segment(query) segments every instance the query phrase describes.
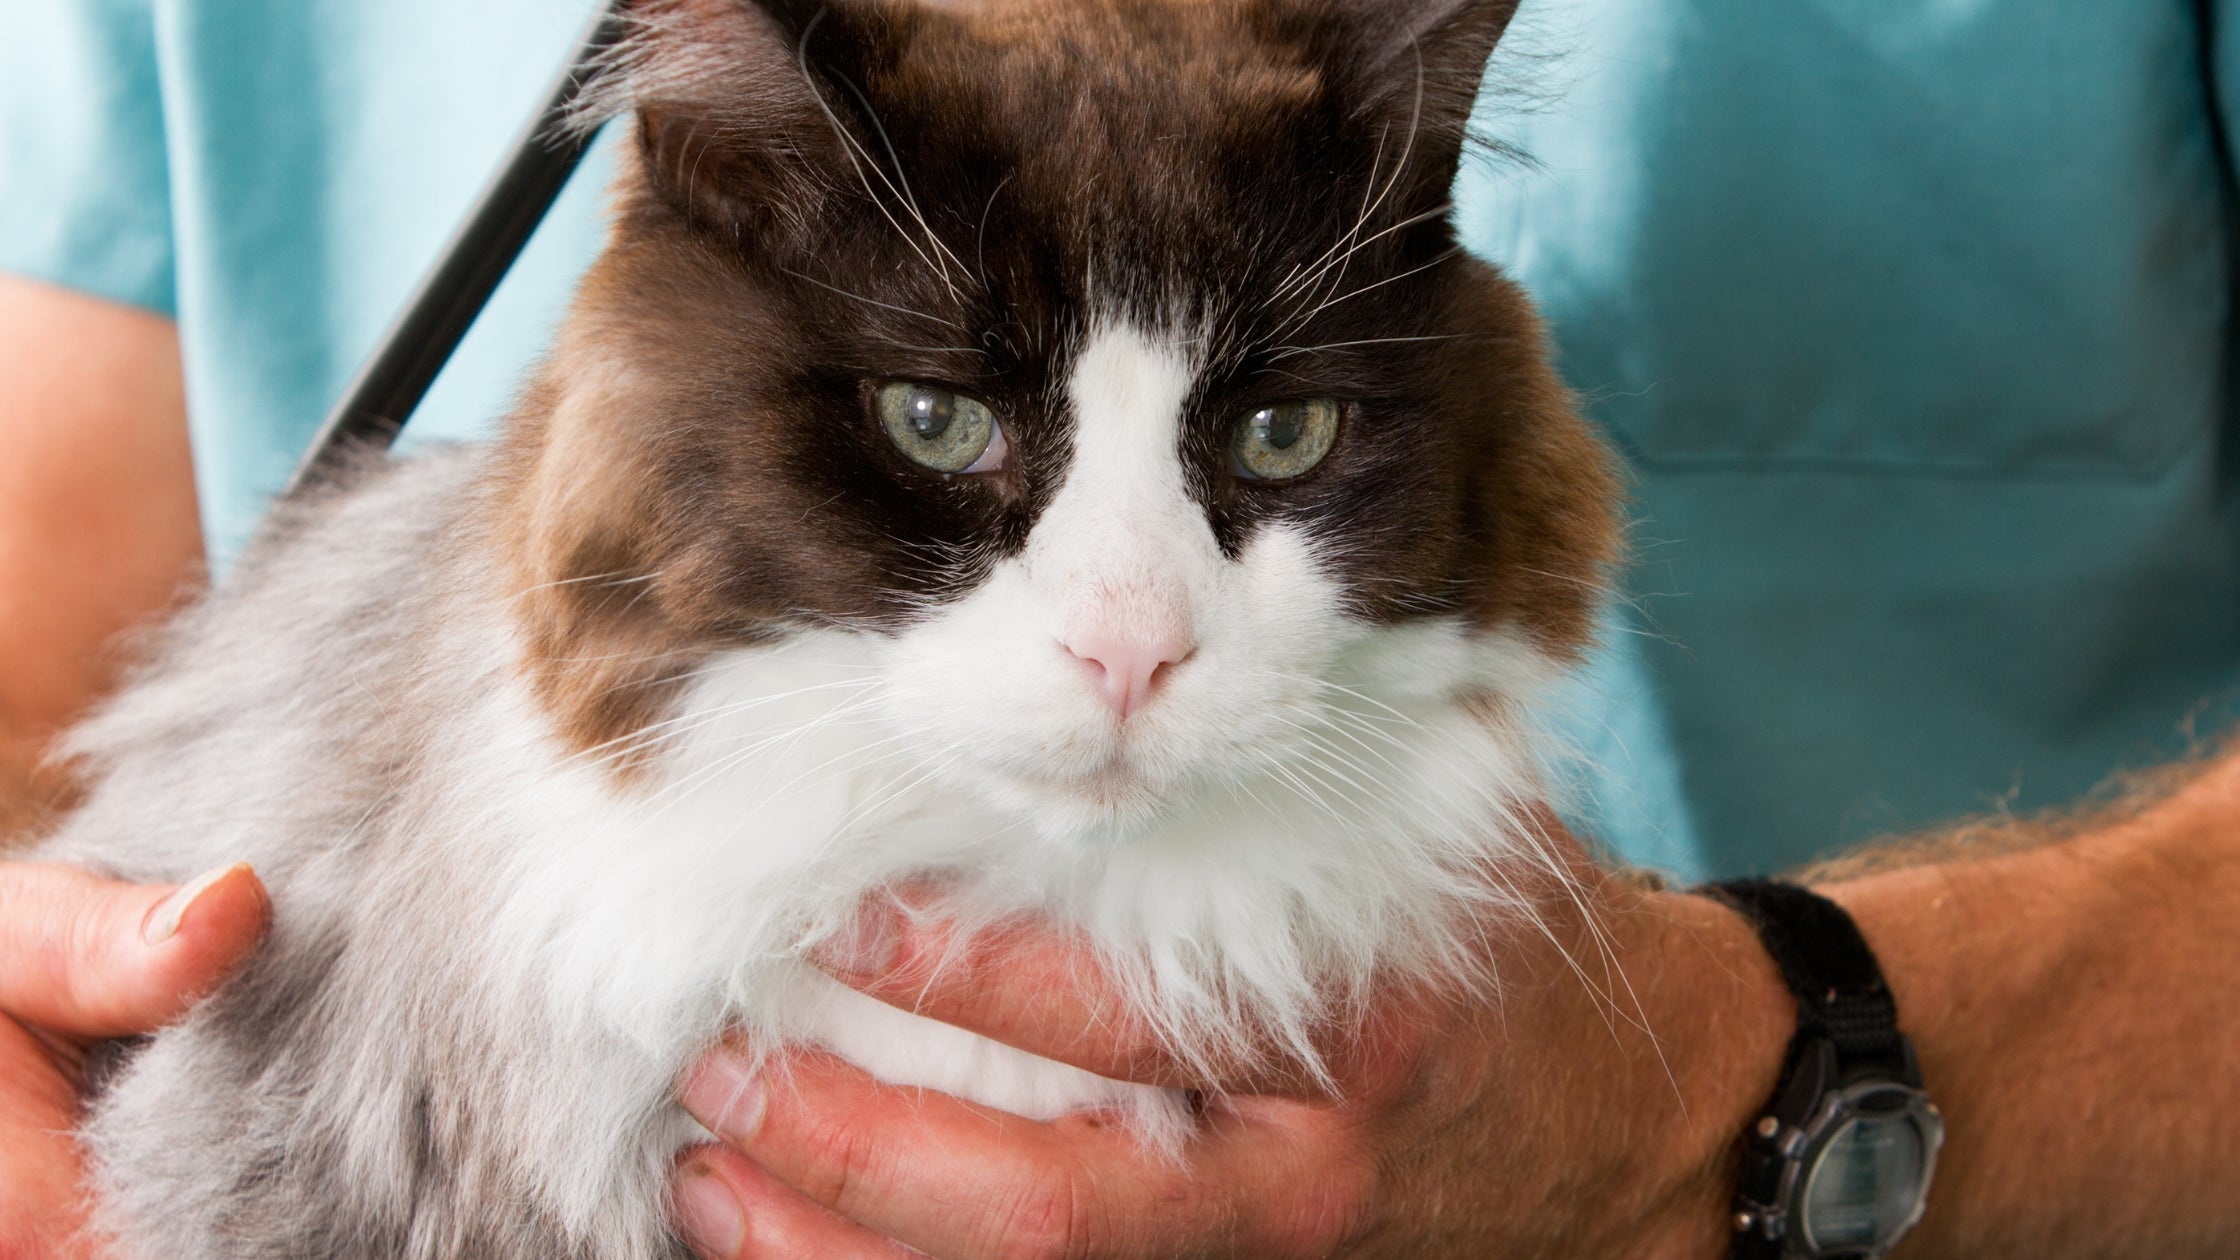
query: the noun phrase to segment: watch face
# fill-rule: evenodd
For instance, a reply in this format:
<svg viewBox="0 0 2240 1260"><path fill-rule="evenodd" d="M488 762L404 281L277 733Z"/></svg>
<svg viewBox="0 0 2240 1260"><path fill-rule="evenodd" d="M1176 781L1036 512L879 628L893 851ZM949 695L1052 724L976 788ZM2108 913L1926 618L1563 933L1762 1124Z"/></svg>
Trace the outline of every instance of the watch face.
<svg viewBox="0 0 2240 1260"><path fill-rule="evenodd" d="M1797 1225L1815 1255L1853 1254L1880 1255L1918 1220L1942 1129L1914 1090L1885 1086L1846 1099L1807 1161L1797 1201Z"/></svg>

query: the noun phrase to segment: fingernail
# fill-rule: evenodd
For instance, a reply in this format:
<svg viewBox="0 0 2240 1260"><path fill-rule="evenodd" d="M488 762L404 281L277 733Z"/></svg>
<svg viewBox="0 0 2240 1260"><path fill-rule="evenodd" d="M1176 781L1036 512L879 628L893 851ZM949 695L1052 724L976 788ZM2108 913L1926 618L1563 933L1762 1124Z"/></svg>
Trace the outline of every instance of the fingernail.
<svg viewBox="0 0 2240 1260"><path fill-rule="evenodd" d="M886 906L868 906L860 910L849 928L835 934L819 944L812 952L820 965L840 975L866 979L883 975L893 968L900 943L900 932L896 914Z"/></svg>
<svg viewBox="0 0 2240 1260"><path fill-rule="evenodd" d="M688 1241L704 1255L725 1260L738 1254L745 1240L746 1223L743 1211L735 1198L707 1166L695 1162L685 1169L675 1194L678 1225Z"/></svg>
<svg viewBox="0 0 2240 1260"><path fill-rule="evenodd" d="M212 887L235 872L249 870L249 864L238 862L202 874L180 888L149 911L142 924L143 940L150 945L160 945L176 936L188 911Z"/></svg>
<svg viewBox="0 0 2240 1260"><path fill-rule="evenodd" d="M688 1112L705 1127L728 1143L737 1144L751 1140L759 1130L766 1107L766 1090L758 1075L745 1063L723 1052L705 1058L687 1080L680 1099Z"/></svg>

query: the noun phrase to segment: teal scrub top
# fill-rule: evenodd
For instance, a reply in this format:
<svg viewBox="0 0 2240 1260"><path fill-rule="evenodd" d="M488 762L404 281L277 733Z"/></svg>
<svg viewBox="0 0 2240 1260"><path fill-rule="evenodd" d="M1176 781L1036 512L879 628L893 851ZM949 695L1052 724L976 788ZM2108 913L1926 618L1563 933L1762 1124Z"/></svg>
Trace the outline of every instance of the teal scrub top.
<svg viewBox="0 0 2240 1260"><path fill-rule="evenodd" d="M29 0L11 7L0 41L0 268L178 317L198 479L209 549L220 565L243 545L331 407L535 109L598 5L594 0ZM549 339L577 279L600 244L599 200L609 160L603 150L581 174L410 427L414 441L485 434Z"/></svg>
<svg viewBox="0 0 2240 1260"><path fill-rule="evenodd" d="M1481 128L1529 156L1473 163L1457 193L1466 243L1522 280L1547 310L1567 376L1631 465L1635 555L1602 653L1551 711L1573 813L1627 856L1692 875L1775 869L1880 833L1985 809L2027 809L2072 799L2119 768L2167 759L2227 718L2240 676L2240 469L2226 382L2232 285L2231 93L2240 89L2240 0L2051 5L2044 0L1527 0L1481 109ZM230 555L506 147L589 14L585 0L46 0L18 7L0 44L0 267L179 317L200 486L214 554ZM598 162L575 184L412 428L414 439L483 433L535 358L597 241Z"/></svg>

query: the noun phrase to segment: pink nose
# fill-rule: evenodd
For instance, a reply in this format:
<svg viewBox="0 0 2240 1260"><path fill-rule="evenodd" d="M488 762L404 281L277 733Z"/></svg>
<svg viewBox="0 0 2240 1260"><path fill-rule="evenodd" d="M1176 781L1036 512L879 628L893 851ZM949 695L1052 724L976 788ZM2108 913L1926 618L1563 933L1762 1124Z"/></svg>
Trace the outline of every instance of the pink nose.
<svg viewBox="0 0 2240 1260"><path fill-rule="evenodd" d="M1123 721L1143 708L1171 667L1187 659L1195 648L1180 634L1143 635L1099 628L1070 631L1061 643L1067 651L1088 666L1104 701Z"/></svg>

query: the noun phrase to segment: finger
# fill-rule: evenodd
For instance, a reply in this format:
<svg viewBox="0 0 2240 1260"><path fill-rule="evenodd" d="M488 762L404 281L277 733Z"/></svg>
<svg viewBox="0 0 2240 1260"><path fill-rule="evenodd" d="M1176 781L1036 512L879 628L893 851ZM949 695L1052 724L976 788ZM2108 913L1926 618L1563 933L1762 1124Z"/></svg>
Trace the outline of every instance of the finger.
<svg viewBox="0 0 2240 1260"><path fill-rule="evenodd" d="M104 879L67 866L0 863L0 1013L70 1036L89 1039L148 1032L176 1018L216 985L247 953L269 925L271 905L261 882L245 863L213 871L182 886L138 885Z"/></svg>
<svg viewBox="0 0 2240 1260"><path fill-rule="evenodd" d="M0 1017L0 1257L47 1257L56 1260L92 1260L99 1250L85 1234L82 1207L82 1158L72 1131L78 1119L78 1093L48 1059L43 1046L19 1025Z"/></svg>
<svg viewBox="0 0 2240 1260"><path fill-rule="evenodd" d="M1316 1254L1325 1237L1299 1238L1343 1217L1331 1205L1364 1201L1360 1189L1347 1183L1336 1126L1318 1123L1304 1105L1255 1100L1256 1115L1221 1115L1180 1160L1151 1150L1107 1117L1076 1114L1043 1124L996 1112L929 1091L886 1086L830 1055L805 1051L778 1062L755 1080L735 1058L711 1055L687 1082L684 1103L703 1125L796 1191L879 1234L944 1259L1087 1254L1113 1258L1231 1252L1242 1255Z"/></svg>
<svg viewBox="0 0 2240 1260"><path fill-rule="evenodd" d="M889 1004L1115 1080L1237 1093L1312 1093L1318 1082L1268 1047L1247 1047L1235 1054L1207 1053L1186 1063L1177 1059L1154 1029L1121 994L1096 950L1077 936L1021 921L965 932L885 899L874 899L861 910L852 932L818 947L817 962L843 982Z"/></svg>
<svg viewBox="0 0 2240 1260"><path fill-rule="evenodd" d="M721 1146L704 1146L687 1152L676 1182L677 1220L681 1234L703 1260L789 1260L794 1257L816 1257L820 1260L895 1260L920 1254L880 1236L809 1200L737 1153Z"/></svg>

